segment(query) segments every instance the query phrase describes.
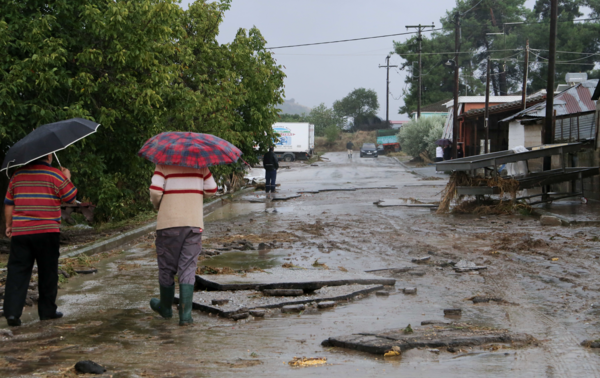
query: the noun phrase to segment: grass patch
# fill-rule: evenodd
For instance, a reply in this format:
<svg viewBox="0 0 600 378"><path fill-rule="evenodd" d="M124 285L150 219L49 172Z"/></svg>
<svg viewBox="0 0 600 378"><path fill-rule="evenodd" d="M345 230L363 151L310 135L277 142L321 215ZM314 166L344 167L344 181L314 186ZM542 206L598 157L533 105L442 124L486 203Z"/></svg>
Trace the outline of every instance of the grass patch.
<svg viewBox="0 0 600 378"><path fill-rule="evenodd" d="M148 222L156 218L156 212L152 211L145 211L147 212L142 212L132 218L120 221L102 223L94 225L94 229L99 232L108 231L116 229L124 228L129 227L134 227Z"/></svg>

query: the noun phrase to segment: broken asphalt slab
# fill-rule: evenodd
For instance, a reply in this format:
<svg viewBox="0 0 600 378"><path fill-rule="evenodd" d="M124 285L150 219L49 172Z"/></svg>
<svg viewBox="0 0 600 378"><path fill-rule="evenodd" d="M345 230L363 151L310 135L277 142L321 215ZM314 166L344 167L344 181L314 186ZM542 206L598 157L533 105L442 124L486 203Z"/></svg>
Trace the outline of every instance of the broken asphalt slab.
<svg viewBox="0 0 600 378"><path fill-rule="evenodd" d="M331 271L320 269L301 269L273 268L264 271L247 274L244 276L234 274L232 275L196 275L196 279L195 286L196 290L209 290L218 291L243 290L288 289L301 289L306 292L316 290L326 286L338 286L355 284L368 285L395 285L396 280L392 278L384 278L370 274L335 271Z"/></svg>
<svg viewBox="0 0 600 378"><path fill-rule="evenodd" d="M306 294L292 298L283 296L277 297L269 296L265 296L262 292L253 290L244 290L232 292L198 291L194 293L193 305L193 309L209 313L215 314L221 317L236 319L238 315L251 312L250 311L282 308L286 306L294 306L307 305L314 303L320 308L332 307L331 303L348 300L380 290L384 288L382 285L345 285L347 286L328 287L324 287L309 294ZM228 301L222 305L213 305L213 299L218 297L222 302L227 297ZM323 302L325 305L319 307L318 304ZM177 297L175 302L178 303Z"/></svg>
<svg viewBox="0 0 600 378"><path fill-rule="evenodd" d="M404 329L388 330L376 333L360 333L344 336L332 337L323 341L322 346L338 347L382 355L396 347L403 351L415 348L471 347L495 343L511 344L513 346L524 346L537 344L537 340L528 334L517 334L504 330L496 330L482 329L465 324L456 323L445 325L439 323L434 326L414 327L413 333L405 333Z"/></svg>

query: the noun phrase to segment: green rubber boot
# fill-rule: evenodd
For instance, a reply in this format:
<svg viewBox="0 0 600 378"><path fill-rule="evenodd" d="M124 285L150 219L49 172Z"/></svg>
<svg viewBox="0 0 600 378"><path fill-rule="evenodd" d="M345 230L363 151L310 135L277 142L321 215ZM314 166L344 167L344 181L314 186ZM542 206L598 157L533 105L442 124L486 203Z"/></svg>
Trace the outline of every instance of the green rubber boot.
<svg viewBox="0 0 600 378"><path fill-rule="evenodd" d="M174 300L175 288L175 284L168 287L160 285L160 299L152 298L150 302L150 307L164 318L169 319L173 317L172 307Z"/></svg>
<svg viewBox="0 0 600 378"><path fill-rule="evenodd" d="M191 314L194 289L194 284L179 284L180 291L179 302L179 325L182 326L194 323Z"/></svg>

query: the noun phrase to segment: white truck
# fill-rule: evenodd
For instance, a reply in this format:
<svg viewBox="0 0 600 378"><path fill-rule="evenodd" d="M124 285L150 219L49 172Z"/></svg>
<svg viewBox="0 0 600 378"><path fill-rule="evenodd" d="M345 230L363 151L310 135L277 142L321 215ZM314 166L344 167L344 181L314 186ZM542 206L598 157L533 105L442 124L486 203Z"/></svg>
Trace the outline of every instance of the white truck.
<svg viewBox="0 0 600 378"><path fill-rule="evenodd" d="M274 131L279 135L275 145L274 152L279 160L288 162L296 160L305 160L310 158L314 151L314 125L307 123L297 123L279 122L272 125Z"/></svg>

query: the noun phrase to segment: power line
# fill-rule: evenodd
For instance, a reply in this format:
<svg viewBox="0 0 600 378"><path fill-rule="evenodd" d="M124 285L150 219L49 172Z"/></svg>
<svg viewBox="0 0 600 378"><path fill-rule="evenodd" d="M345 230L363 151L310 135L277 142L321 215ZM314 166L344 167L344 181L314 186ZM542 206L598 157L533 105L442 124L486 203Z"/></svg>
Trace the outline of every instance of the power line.
<svg viewBox="0 0 600 378"><path fill-rule="evenodd" d="M331 41L323 42L311 43L292 45L272 47L266 47L266 49L271 49L269 50L287 48L300 47L318 45L330 44L348 42L364 40L383 38L404 35L415 34L418 32L406 32L402 33L383 35L370 37L366 37L350 39ZM429 32L438 30L442 30L442 27L437 29L427 30Z"/></svg>
<svg viewBox="0 0 600 378"><path fill-rule="evenodd" d="M329 44L341 43L365 40L373 39L386 38L388 37L406 35L415 34L418 32L406 32L404 33L400 33L384 35L349 39L321 42L301 44L281 46L271 47L267 47L265 48L271 50L278 49L300 47L320 45ZM574 22L587 21L600 20L600 18L586 18L587 19L559 20L557 22ZM523 21L524 25L541 24L545 24L548 22L529 22ZM464 15L469 12L481 3L484 0L481 0L477 5L465 12L460 15ZM434 29L427 31L430 32L444 30L444 27L440 28Z"/></svg>

